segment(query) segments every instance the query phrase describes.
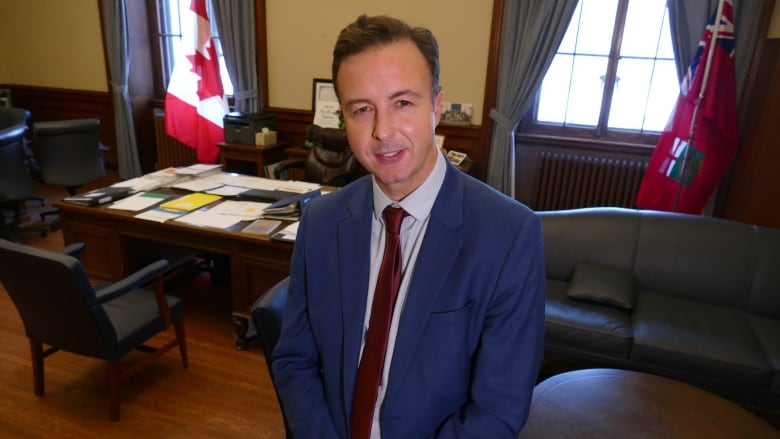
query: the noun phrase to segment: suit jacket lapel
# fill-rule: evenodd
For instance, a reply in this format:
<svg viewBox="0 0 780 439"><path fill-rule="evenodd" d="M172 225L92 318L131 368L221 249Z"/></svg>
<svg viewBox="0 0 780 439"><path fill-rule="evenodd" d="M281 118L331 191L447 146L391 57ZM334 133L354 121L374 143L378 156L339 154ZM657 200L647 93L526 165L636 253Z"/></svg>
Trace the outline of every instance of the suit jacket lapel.
<svg viewBox="0 0 780 439"><path fill-rule="evenodd" d="M359 182L352 183L362 185L356 196L349 200L348 210L350 213L348 217L338 223L338 246L337 253L341 283L341 304L343 320L342 324L344 336L342 356L344 377L356 377L362 338L362 330L364 322L364 311L366 307L369 270L370 246L370 235L373 205L372 187L371 178L365 178ZM344 406L349 408L354 391L354 383L350 380L344 380Z"/></svg>

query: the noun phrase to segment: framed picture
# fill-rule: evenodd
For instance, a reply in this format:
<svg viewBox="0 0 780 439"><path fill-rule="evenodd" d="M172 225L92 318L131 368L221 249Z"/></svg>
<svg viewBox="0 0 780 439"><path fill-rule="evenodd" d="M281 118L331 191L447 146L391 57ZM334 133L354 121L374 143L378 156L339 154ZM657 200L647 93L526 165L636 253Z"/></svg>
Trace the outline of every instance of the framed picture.
<svg viewBox="0 0 780 439"><path fill-rule="evenodd" d="M340 109L338 100L336 96L334 86L332 80L317 78L313 78L312 103L312 110L314 113L314 121L313 123L322 127L339 128L340 120Z"/></svg>
<svg viewBox="0 0 780 439"><path fill-rule="evenodd" d="M450 150L447 154L447 156L453 164L458 165L459 165L467 158L467 154L460 152L452 150Z"/></svg>
<svg viewBox="0 0 780 439"><path fill-rule="evenodd" d="M469 103L462 103L450 102L444 101L442 107L441 121L445 123L456 124L470 124L473 110L473 105Z"/></svg>

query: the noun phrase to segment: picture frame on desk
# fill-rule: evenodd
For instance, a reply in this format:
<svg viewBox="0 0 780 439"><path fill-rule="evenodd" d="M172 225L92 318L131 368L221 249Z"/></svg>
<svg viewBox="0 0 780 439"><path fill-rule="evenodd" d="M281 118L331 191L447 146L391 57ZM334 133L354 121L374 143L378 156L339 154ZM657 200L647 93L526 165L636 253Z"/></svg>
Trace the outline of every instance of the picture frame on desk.
<svg viewBox="0 0 780 439"><path fill-rule="evenodd" d="M340 128L340 106L335 91L333 81L329 79L313 78L312 101L312 110L314 113L314 124L322 127L331 128Z"/></svg>

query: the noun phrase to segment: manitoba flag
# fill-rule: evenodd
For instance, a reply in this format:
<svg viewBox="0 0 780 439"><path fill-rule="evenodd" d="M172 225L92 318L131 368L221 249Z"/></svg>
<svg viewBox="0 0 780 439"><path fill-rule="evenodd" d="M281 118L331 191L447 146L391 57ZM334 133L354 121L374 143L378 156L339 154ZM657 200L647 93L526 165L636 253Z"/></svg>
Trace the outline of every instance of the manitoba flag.
<svg viewBox="0 0 780 439"><path fill-rule="evenodd" d="M224 140L223 119L228 109L220 77L218 60L211 33L205 0L192 0L189 10L181 10L181 48L174 62L174 69L168 86L165 103L166 133L196 150L198 160L204 163L215 163L219 153L217 143Z"/></svg>
<svg viewBox="0 0 780 439"><path fill-rule="evenodd" d="M722 14L716 13L707 26L694 57L681 84L681 93L664 131L659 139L646 171L637 196L636 205L640 208L700 214L720 183L736 153L738 141L734 63L734 37L733 8L731 0L721 0ZM719 15L717 37L712 48L715 25Z"/></svg>

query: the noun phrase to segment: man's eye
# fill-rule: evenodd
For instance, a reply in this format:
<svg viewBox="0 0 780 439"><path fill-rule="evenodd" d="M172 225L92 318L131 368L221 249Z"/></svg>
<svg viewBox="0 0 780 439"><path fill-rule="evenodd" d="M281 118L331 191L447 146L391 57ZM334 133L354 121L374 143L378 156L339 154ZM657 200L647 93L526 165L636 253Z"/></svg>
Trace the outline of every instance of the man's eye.
<svg viewBox="0 0 780 439"><path fill-rule="evenodd" d="M361 107L357 108L352 112L356 115L366 113L370 111L370 107L366 106Z"/></svg>
<svg viewBox="0 0 780 439"><path fill-rule="evenodd" d="M405 107L410 106L413 104L409 101L405 100L401 100L396 104L400 107Z"/></svg>

